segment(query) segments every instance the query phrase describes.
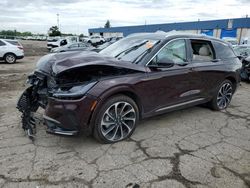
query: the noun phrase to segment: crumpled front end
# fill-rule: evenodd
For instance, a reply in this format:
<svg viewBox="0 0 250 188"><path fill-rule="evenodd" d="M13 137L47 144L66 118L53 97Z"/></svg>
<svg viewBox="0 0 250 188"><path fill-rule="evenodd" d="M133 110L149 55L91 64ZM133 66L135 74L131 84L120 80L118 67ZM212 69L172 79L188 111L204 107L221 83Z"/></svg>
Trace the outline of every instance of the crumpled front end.
<svg viewBox="0 0 250 188"><path fill-rule="evenodd" d="M98 101L98 96L89 95L88 93L97 83L103 79L111 79L118 76L132 74L146 71L144 67L134 65L127 63L117 62L113 59L108 57L103 57L95 53L71 53L63 53L63 55L48 55L41 58L37 64L36 71L28 77L28 83L31 85L22 94L18 102L17 107L22 114L23 129L27 132L30 138L34 138L35 126L34 114L40 106L45 109L44 121L48 128L48 132L53 133L67 135L75 135L83 128L88 127L93 109Z"/></svg>

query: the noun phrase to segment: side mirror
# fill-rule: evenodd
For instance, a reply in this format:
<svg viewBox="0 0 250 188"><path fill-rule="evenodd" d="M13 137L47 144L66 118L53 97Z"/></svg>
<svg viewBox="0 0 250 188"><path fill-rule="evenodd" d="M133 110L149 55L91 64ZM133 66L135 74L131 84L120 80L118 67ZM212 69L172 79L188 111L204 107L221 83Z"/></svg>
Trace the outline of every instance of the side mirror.
<svg viewBox="0 0 250 188"><path fill-rule="evenodd" d="M174 66L175 64L176 63L172 60L168 58L165 57L160 59L157 61L157 64L153 64L148 66L148 67L157 68L169 68Z"/></svg>

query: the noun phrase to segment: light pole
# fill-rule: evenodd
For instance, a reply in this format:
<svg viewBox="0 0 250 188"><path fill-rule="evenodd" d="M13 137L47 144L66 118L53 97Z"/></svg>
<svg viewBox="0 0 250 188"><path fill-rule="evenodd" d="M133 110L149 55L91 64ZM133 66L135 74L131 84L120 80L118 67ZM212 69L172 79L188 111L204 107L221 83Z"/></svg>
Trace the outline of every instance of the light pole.
<svg viewBox="0 0 250 188"><path fill-rule="evenodd" d="M59 14L57 12L56 16L57 14L57 25L59 30L60 30L59 25Z"/></svg>

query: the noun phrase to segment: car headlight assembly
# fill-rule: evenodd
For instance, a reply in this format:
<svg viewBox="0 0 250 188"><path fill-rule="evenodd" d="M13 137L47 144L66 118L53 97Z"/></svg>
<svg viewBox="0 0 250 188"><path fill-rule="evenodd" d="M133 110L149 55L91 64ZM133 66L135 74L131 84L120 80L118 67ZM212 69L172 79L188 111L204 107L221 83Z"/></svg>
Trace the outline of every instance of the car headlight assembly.
<svg viewBox="0 0 250 188"><path fill-rule="evenodd" d="M90 83L89 83L85 85L83 85L75 86L70 89L66 91L59 89L58 90L54 92L52 96L56 98L65 99L78 99L80 98L92 88L97 82L92 82Z"/></svg>

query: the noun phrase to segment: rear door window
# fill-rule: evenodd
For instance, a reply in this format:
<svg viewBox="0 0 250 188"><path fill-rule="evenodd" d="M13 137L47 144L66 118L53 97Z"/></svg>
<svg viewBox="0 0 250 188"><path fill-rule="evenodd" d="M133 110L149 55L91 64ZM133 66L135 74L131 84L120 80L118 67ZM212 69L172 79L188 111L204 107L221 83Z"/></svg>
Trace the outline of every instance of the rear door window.
<svg viewBox="0 0 250 188"><path fill-rule="evenodd" d="M5 46L6 44L0 40L0 46Z"/></svg>
<svg viewBox="0 0 250 188"><path fill-rule="evenodd" d="M192 61L197 61L202 62L213 61L211 60L215 59L215 55L213 47L210 41L205 40L201 40L191 39L190 41L192 53Z"/></svg>

